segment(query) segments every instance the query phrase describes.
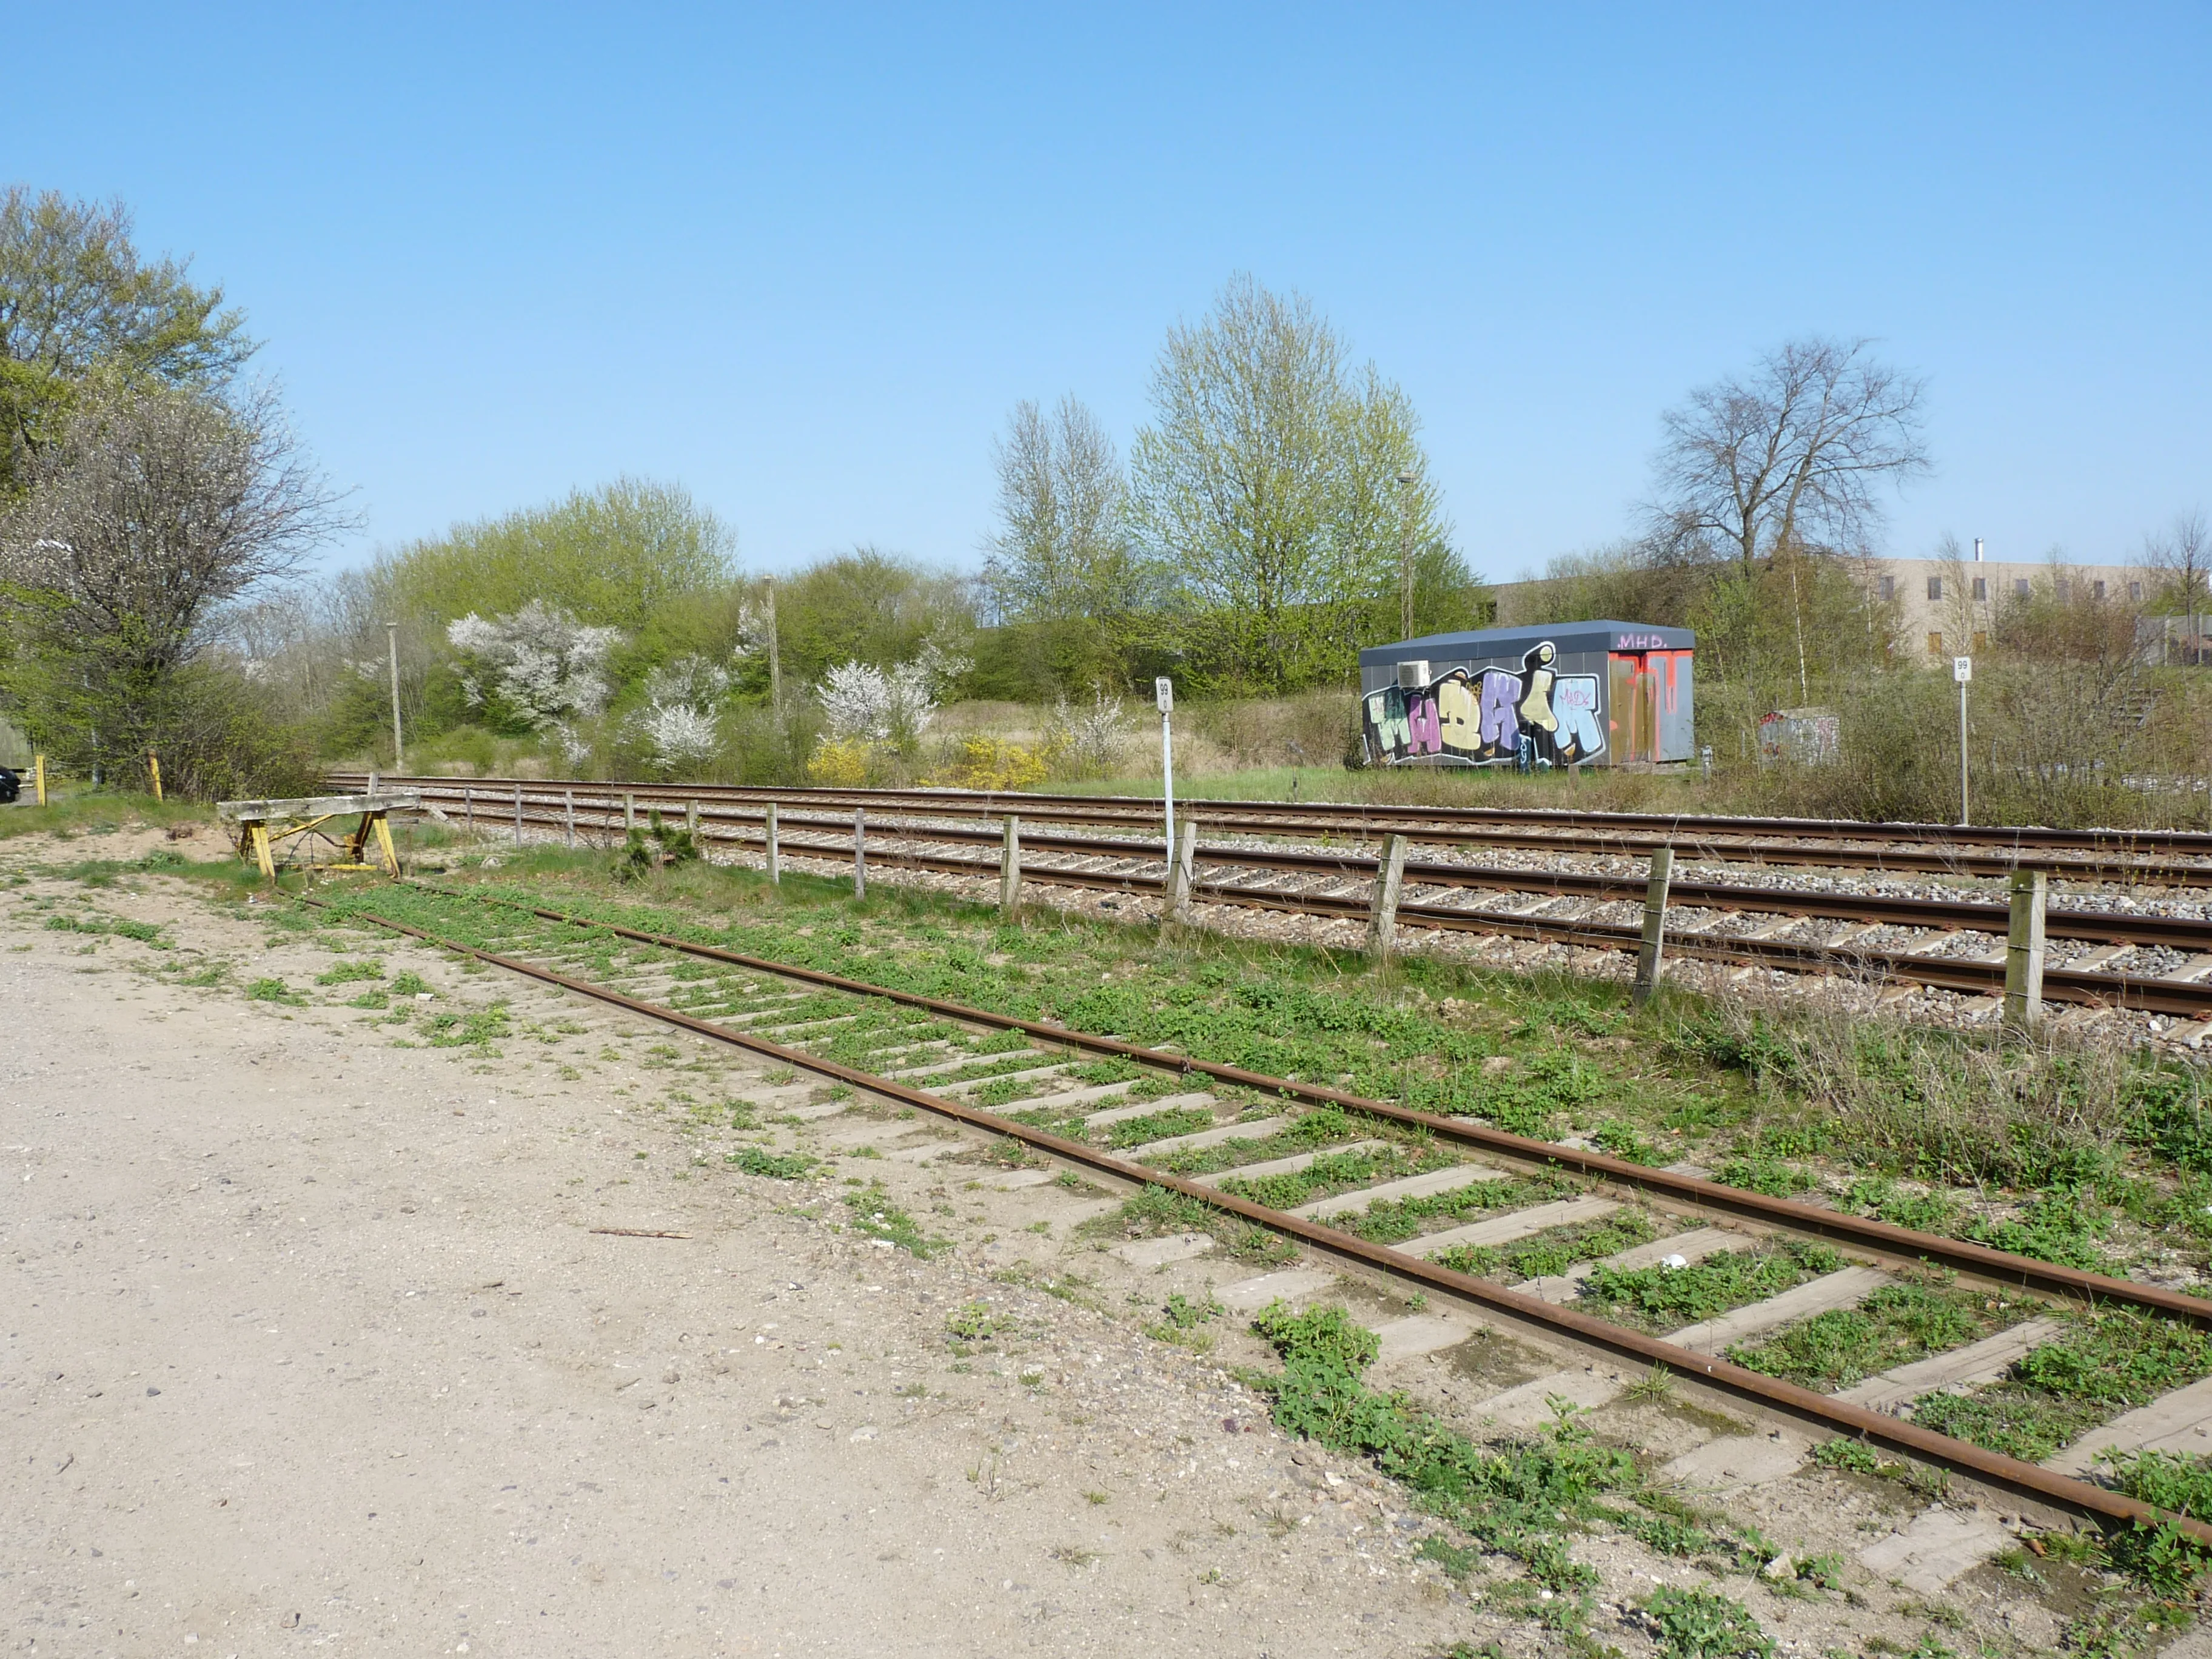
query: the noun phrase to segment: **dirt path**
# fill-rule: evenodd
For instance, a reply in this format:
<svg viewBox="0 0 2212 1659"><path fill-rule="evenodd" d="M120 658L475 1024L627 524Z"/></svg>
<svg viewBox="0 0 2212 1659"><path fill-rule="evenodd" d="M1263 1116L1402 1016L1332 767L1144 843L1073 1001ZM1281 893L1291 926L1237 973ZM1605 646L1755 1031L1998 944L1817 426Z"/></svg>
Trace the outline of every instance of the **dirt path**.
<svg viewBox="0 0 2212 1659"><path fill-rule="evenodd" d="M243 999L239 984L260 975L304 986L331 956L157 887L94 897L111 912L164 921L177 945L234 964L226 985L193 990L152 973L178 955L46 926L58 887L38 881L0 895L0 999L9 1036L0 1097L0 1628L9 1652L71 1655L344 1651L528 1655L1430 1654L1490 1636L1478 1612L1409 1553L1393 1498L1364 1476L1275 1437L1258 1401L1206 1361L989 1271L980 1252L922 1261L828 1225L836 1194L712 1168L649 1093L774 1091L726 1061L674 1049L659 1028L477 983L429 951L377 947L457 1001L511 994L546 1020L571 1009L578 1030L503 1042L506 1054L393 1047L368 1012ZM947 1345L947 1313L985 1296L1018 1335L969 1361ZM594 1226L685 1233L682 1239L598 1235Z"/></svg>

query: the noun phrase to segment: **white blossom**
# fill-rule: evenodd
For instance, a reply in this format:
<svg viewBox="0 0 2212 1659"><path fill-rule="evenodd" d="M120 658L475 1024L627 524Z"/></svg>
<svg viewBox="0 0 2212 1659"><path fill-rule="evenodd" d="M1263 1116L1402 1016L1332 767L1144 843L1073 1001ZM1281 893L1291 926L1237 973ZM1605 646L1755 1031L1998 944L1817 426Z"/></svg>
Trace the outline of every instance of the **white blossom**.
<svg viewBox="0 0 2212 1659"><path fill-rule="evenodd" d="M532 727L543 731L556 726L563 715L591 715L604 708L610 690L604 672L605 659L621 636L617 629L581 625L569 613L533 599L513 615L487 621L473 612L448 624L448 643L493 673L492 690ZM465 698L471 707L481 706L489 694L477 673L464 672L462 682Z"/></svg>
<svg viewBox="0 0 2212 1659"><path fill-rule="evenodd" d="M921 662L898 665L888 672L853 660L829 669L817 693L836 737L909 745L926 728L937 707L929 672Z"/></svg>

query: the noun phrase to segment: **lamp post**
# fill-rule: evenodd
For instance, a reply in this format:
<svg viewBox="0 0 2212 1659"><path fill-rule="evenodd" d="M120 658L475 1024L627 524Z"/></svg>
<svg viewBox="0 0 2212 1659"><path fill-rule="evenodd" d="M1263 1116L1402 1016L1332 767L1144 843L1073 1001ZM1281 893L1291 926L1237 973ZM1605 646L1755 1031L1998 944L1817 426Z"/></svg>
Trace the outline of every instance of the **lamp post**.
<svg viewBox="0 0 2212 1659"><path fill-rule="evenodd" d="M392 733L394 744L393 771L397 774L404 773L398 666L397 659L396 622L386 622L387 629Z"/></svg>
<svg viewBox="0 0 2212 1659"><path fill-rule="evenodd" d="M1409 639L1413 636L1414 584L1410 501L1410 488L1419 481L1419 473L1408 468L1396 474L1396 481L1401 487L1401 638Z"/></svg>

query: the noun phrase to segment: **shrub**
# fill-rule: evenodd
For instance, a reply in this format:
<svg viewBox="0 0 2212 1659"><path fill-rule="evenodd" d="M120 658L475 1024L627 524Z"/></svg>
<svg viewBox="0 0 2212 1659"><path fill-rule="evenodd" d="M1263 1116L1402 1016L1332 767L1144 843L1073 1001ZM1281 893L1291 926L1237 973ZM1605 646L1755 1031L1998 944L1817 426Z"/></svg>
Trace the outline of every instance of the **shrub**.
<svg viewBox="0 0 2212 1659"><path fill-rule="evenodd" d="M808 781L832 787L856 787L866 785L870 775L873 745L860 738L824 737L805 764Z"/></svg>
<svg viewBox="0 0 2212 1659"><path fill-rule="evenodd" d="M949 786L982 790L1018 790L1032 788L1044 781L1048 773L1045 762L1036 752L1012 742L979 732L968 735L959 742L951 764L937 781Z"/></svg>

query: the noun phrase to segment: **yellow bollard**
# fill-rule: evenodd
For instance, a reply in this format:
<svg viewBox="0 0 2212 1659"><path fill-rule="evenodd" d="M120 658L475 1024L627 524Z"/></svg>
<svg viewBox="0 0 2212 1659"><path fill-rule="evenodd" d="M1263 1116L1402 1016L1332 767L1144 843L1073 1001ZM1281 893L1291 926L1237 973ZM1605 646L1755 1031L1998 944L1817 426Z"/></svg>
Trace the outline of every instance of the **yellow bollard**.
<svg viewBox="0 0 2212 1659"><path fill-rule="evenodd" d="M163 794L160 765L157 755L149 750L148 756L153 793L158 804L163 799Z"/></svg>
<svg viewBox="0 0 2212 1659"><path fill-rule="evenodd" d="M33 757L33 771L36 803L42 807L47 804L47 799L45 758L42 753Z"/></svg>

